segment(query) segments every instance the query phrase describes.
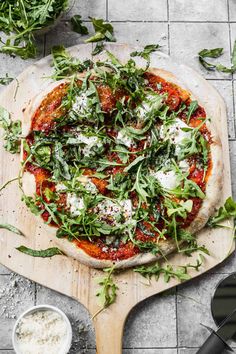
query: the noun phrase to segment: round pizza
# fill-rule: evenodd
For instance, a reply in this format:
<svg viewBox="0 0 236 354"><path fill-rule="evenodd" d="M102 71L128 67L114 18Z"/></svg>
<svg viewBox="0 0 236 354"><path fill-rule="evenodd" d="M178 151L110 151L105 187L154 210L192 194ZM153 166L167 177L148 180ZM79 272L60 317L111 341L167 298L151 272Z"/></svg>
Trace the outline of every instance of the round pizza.
<svg viewBox="0 0 236 354"><path fill-rule="evenodd" d="M198 248L195 234L204 227L208 219L213 213L221 192L222 182L222 166L221 143L205 110L191 93L178 84L178 79L170 72L155 68L139 68L132 58L123 64L109 52L107 60L91 62L84 71L53 83L30 102L24 111L23 126L24 140L22 141L23 181L24 201L33 213L42 218L62 251L83 263L96 268L102 268L114 265L125 268L154 261L172 252L190 252Z"/></svg>

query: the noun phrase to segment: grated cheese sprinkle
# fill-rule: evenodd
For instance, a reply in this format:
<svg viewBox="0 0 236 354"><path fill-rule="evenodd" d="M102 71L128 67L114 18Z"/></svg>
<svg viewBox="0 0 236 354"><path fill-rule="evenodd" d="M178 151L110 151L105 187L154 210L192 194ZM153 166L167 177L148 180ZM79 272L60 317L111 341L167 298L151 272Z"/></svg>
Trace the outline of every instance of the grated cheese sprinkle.
<svg viewBox="0 0 236 354"><path fill-rule="evenodd" d="M55 354L64 353L63 348L64 347L67 335L67 327L66 323L60 314L54 311L48 310L43 311L41 310L29 314L22 318L19 323L16 330L17 341L19 349L22 354Z"/></svg>

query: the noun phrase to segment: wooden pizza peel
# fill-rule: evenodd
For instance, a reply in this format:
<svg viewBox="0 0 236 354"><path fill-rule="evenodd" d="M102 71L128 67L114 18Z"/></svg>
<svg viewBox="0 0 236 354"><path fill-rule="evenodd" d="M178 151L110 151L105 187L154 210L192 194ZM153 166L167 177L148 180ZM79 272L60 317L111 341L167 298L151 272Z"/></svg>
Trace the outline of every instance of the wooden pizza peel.
<svg viewBox="0 0 236 354"><path fill-rule="evenodd" d="M105 276L103 272L87 267L72 259L65 256L55 256L51 258L33 258L14 249L22 244L35 249L45 249L54 245L54 241L48 234L42 220L32 214L21 200L21 195L17 182L12 182L0 194L0 223L8 223L18 227L27 237L15 235L5 230L0 230L0 263L15 272L40 284L78 300L87 308L92 317L99 309L96 294L98 287L96 279ZM133 307L141 301L151 296L162 292L179 284L179 280L171 279L167 284L161 276L158 282L154 279L149 283L141 276L130 269L119 273L113 278L119 288L116 302L96 316L93 321L95 327L97 351L98 354L122 354L122 339L124 324L128 314ZM167 55L158 52L151 56L151 67L161 68L172 72L180 79L180 85L188 89L195 94L199 101L205 108L215 125L221 138L223 149L224 171L224 184L222 194L222 204L231 193L230 169L226 111L224 102L216 90L191 68L174 63ZM0 105L6 108L12 115L12 119L21 119L23 109L32 97L48 86L51 81L48 77L52 74L51 59L50 55L29 67L15 80L10 84L0 96ZM231 228L223 228L212 230L206 229L199 233L198 240L208 248L210 255L205 255L205 261L198 271L192 270L190 273L192 277L198 276L220 263L232 253L234 249L233 233ZM2 184L18 175L20 163L20 157L6 152L1 143L0 158L0 183ZM137 48L122 44L107 44L106 48L113 53L121 60L126 61L129 57L129 53ZM195 254L190 258L180 253L167 258L171 264L178 265L194 264L199 255ZM88 44L70 48L71 53L83 60L91 57L92 45ZM140 58L137 63L145 65ZM100 54L99 58L104 58L104 54ZM227 222L228 227L233 225Z"/></svg>

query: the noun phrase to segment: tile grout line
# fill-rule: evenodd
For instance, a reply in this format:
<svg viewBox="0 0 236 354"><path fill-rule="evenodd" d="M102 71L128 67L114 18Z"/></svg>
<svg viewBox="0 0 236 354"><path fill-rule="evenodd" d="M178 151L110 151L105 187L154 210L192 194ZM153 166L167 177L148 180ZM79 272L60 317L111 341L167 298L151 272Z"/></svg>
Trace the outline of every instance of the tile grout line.
<svg viewBox="0 0 236 354"><path fill-rule="evenodd" d="M176 347L179 352L179 335L178 320L178 300L177 302L178 298L178 286L176 286L175 299L175 306L176 322Z"/></svg>
<svg viewBox="0 0 236 354"><path fill-rule="evenodd" d="M231 83L232 93L233 111L233 119L234 135L235 137L236 131L235 112L235 105L234 88L234 76L235 75L231 74L232 78ZM227 4L228 18L229 38L230 52L230 56L232 52L231 35L231 30L230 17L229 0L227 0ZM230 139L229 140L230 142Z"/></svg>
<svg viewBox="0 0 236 354"><path fill-rule="evenodd" d="M167 19L168 35L168 53L170 56L170 27L169 12L169 0L167 0Z"/></svg>
<svg viewBox="0 0 236 354"><path fill-rule="evenodd" d="M236 21L180 21L162 20L135 20L124 19L120 20L111 20L108 22L115 23L168 23L181 24L185 23L189 24L187 23L205 24L227 24L236 23ZM91 23L92 22L88 19L82 19L82 21L87 23ZM68 22L68 19L62 19L61 22ZM106 0L108 5L108 1L110 0ZM108 7L107 5L107 11L108 9L109 5ZM108 12L106 15L107 15L108 18Z"/></svg>
<svg viewBox="0 0 236 354"><path fill-rule="evenodd" d="M108 21L108 8L109 4L108 6L108 0L106 0L106 21Z"/></svg>

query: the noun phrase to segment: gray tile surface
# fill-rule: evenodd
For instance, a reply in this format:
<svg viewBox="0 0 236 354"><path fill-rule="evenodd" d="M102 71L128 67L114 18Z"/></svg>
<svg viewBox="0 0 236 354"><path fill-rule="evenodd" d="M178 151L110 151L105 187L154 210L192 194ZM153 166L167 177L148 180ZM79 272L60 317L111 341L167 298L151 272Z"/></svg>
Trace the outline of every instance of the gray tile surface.
<svg viewBox="0 0 236 354"><path fill-rule="evenodd" d="M112 21L162 21L167 20L167 0L119 0L120 1L114 0L108 0L108 19Z"/></svg>
<svg viewBox="0 0 236 354"><path fill-rule="evenodd" d="M233 195L236 199L236 138L235 126L236 82L231 81L231 75L206 71L200 67L197 57L197 52L204 48L224 47L224 55L216 61L226 65L230 65L230 51L236 37L236 23L227 24L228 14L231 21L236 21L236 0L188 0L188 7L185 0L71 0L70 8L64 16L60 24L48 34L37 39L39 46L39 57L50 52L51 46L59 44L63 44L67 47L83 42L86 37L72 32L69 21L70 17L79 13L88 22L89 16L107 18L113 22L117 41L137 44L158 43L162 45L164 53L169 51L178 61L187 63L208 78L225 99L228 111L228 120L232 174ZM123 342L124 350L122 354L194 354L207 336L205 329L200 326L200 322L213 326L209 308L211 295L216 284L222 277L236 269L236 259L233 254L229 259L209 273L189 283L178 287L176 296L175 291L168 295L153 297L140 304L131 312L126 323ZM46 288L41 287L34 284L19 276L12 275L8 269L0 266L0 353L12 354L11 333L15 319L21 312L34 304L46 303L57 305L70 316L73 327L73 344L70 354L95 354L95 343L93 327L87 312L82 305L73 300ZM17 75L34 60L23 60L0 54L0 76L5 76L6 71L13 77ZM91 24L87 23L89 30L93 32Z"/></svg>
<svg viewBox="0 0 236 354"><path fill-rule="evenodd" d="M176 334L176 312L175 295L163 295L161 296L155 296L152 298L145 301L137 306L130 314L126 323L123 342L123 346L128 348L133 347L140 348L149 347L151 342L153 347L164 347L167 342L169 347L175 347L177 343Z"/></svg>
<svg viewBox="0 0 236 354"><path fill-rule="evenodd" d="M169 2L170 16L170 21L201 21L199 22L207 21L228 21L228 13L227 0L197 0L199 1L192 0L188 0L187 5L185 0L172 0Z"/></svg>
<svg viewBox="0 0 236 354"><path fill-rule="evenodd" d="M168 27L167 23L149 23L129 22L124 23L114 23L115 34L117 41L122 43L137 44L141 44L143 45L153 43L158 43L161 45L164 52L168 52Z"/></svg>
<svg viewBox="0 0 236 354"><path fill-rule="evenodd" d="M11 336L12 330L16 319L21 313L29 308L34 305L35 297L35 284L24 278L14 274L9 275L0 275L0 349L12 349Z"/></svg>
<svg viewBox="0 0 236 354"><path fill-rule="evenodd" d="M70 0L70 4L68 9L64 16L63 15L63 19L68 19L69 21L71 17L75 15L79 15L81 16L83 20L88 20L90 16L91 17L100 18L106 19L106 0L90 0L82 1L74 0Z"/></svg>
<svg viewBox="0 0 236 354"><path fill-rule="evenodd" d="M230 21L236 21L236 11L235 0L229 0L229 15Z"/></svg>

